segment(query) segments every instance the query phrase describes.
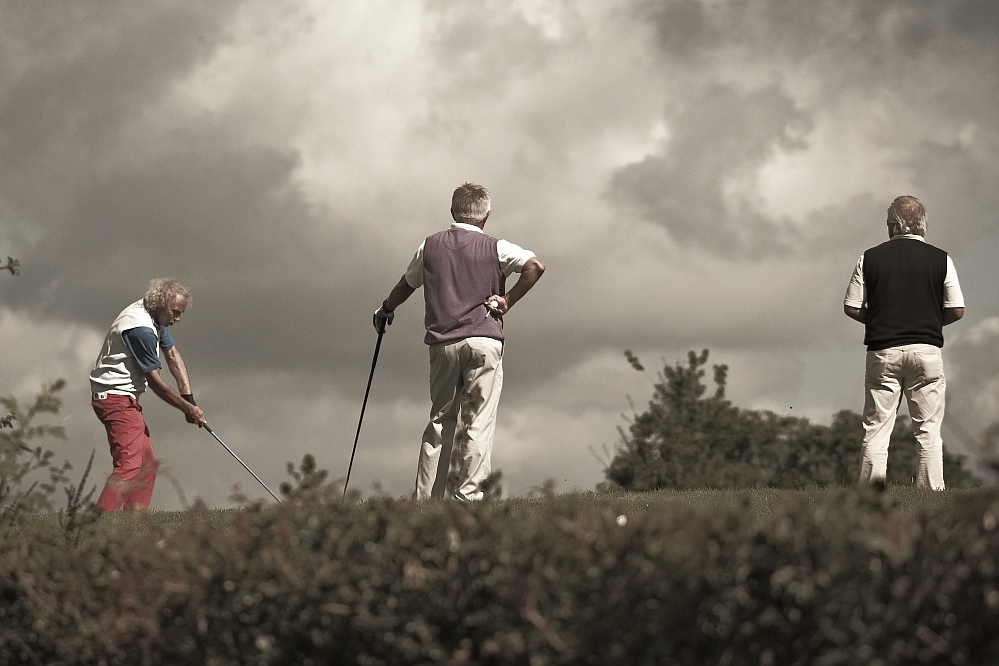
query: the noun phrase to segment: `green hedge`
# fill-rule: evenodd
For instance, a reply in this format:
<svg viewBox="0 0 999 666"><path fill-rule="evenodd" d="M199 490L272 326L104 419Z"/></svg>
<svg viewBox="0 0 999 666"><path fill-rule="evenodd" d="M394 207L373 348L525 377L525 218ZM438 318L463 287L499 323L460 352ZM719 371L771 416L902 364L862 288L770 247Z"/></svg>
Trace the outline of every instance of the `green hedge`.
<svg viewBox="0 0 999 666"><path fill-rule="evenodd" d="M671 500L640 511L640 496L562 496L529 503L515 501L473 504L371 501L343 510L297 501L281 507L245 510L221 527L211 512L192 512L181 522L165 528L146 516L116 524L106 519L70 536L50 522L0 527L0 664L704 664L826 664L999 663L999 494L983 491L924 497L924 505L901 506L892 493L845 490L784 495L768 516L759 516L746 501L694 506Z"/></svg>

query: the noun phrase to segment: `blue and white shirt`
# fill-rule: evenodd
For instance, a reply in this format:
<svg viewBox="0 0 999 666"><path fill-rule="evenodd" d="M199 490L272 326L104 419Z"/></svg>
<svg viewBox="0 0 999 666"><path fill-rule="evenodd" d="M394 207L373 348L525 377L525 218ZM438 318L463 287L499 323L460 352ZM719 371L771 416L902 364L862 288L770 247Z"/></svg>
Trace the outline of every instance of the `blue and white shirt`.
<svg viewBox="0 0 999 666"><path fill-rule="evenodd" d="M109 331L90 375L91 390L95 393L105 393L137 397L143 393L147 385L145 374L162 367L159 358L159 349L168 350L175 345L166 327L158 324L153 313L145 305L144 300L140 300L125 308L116 318Z"/></svg>

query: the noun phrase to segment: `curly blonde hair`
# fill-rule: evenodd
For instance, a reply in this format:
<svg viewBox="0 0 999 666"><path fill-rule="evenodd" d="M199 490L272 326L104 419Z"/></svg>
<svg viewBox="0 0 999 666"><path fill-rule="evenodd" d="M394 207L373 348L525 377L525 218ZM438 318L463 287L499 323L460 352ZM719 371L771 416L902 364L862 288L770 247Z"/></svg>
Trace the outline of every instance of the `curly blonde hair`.
<svg viewBox="0 0 999 666"><path fill-rule="evenodd" d="M169 307L176 298L181 297L188 299L190 302L190 290L183 286L176 280L172 278L156 278L151 281L148 289L145 295L145 302L147 307L152 310L158 310L163 307Z"/></svg>

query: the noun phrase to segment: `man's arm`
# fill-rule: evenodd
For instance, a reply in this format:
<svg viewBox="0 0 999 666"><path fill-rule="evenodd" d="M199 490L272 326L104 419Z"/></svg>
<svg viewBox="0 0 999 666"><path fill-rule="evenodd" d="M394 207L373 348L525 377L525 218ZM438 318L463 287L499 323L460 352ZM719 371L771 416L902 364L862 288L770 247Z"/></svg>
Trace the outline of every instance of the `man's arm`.
<svg viewBox="0 0 999 666"><path fill-rule="evenodd" d="M393 288L385 302L386 310L391 312L404 302L415 292L416 288L409 285L404 275Z"/></svg>
<svg viewBox="0 0 999 666"><path fill-rule="evenodd" d="M943 316L943 325L947 325L955 322L962 318L964 313L964 307L959 308L945 308L942 310ZM859 322L866 323L867 308L854 308L844 304L844 311L846 315Z"/></svg>
<svg viewBox="0 0 999 666"><path fill-rule="evenodd" d="M176 346L163 351L169 369L177 383L178 393L182 395L189 395L193 394L186 366L180 353Z"/></svg>
<svg viewBox="0 0 999 666"><path fill-rule="evenodd" d="M163 380L160 369L155 369L145 374L150 389L161 399L183 412L188 422L202 426L206 424L203 410L184 398L181 394ZM181 392L190 395L191 391L190 383L182 357L175 347L163 351L170 369L177 382Z"/></svg>
<svg viewBox="0 0 999 666"><path fill-rule="evenodd" d="M373 316L373 324L376 331L380 334L384 333L386 326L391 325L394 318L394 310L406 300L414 293L416 288L411 286L404 275L391 291L389 296L375 312Z"/></svg>
<svg viewBox="0 0 999 666"><path fill-rule="evenodd" d="M844 313L849 317L861 323L866 323L867 313L866 307L862 307L858 308L847 305L844 305Z"/></svg>
<svg viewBox="0 0 999 666"><path fill-rule="evenodd" d="M517 282L504 296L492 295L485 300L486 307L491 311L503 315L533 287L544 273L545 269L543 262L536 257L532 257L524 265ZM492 302L496 302L496 307L492 306Z"/></svg>

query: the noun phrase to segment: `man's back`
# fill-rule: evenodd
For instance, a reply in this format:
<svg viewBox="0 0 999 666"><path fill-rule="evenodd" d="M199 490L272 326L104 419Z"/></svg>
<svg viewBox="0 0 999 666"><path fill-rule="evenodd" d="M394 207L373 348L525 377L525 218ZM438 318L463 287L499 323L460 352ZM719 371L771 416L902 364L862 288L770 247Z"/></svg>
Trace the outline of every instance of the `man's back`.
<svg viewBox="0 0 999 666"><path fill-rule="evenodd" d="M947 253L915 237L896 237L864 252L863 273L867 299L867 316L864 342L871 351L909 344L926 344L943 347L942 314L944 303L944 283L947 273Z"/></svg>
<svg viewBox="0 0 999 666"><path fill-rule="evenodd" d="M425 241L423 270L426 311L425 320L427 332L425 342L431 344L470 337L487 337L504 340L502 319L490 313L482 302L491 294L505 293L505 277L500 267L497 249L497 240L481 232L452 227L429 236Z"/></svg>

